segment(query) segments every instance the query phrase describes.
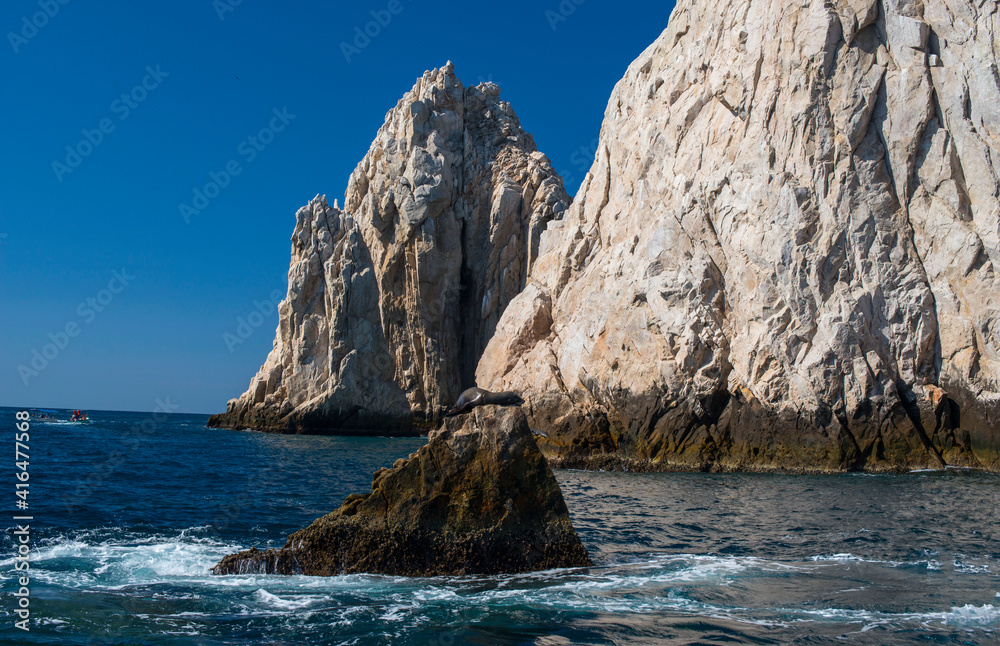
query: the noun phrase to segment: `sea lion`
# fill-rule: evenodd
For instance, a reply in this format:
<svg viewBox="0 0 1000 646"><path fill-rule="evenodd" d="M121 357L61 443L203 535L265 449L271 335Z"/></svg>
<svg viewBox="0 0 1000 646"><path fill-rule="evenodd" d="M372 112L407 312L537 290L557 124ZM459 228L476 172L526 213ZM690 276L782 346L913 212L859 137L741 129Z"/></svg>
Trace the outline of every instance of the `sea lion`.
<svg viewBox="0 0 1000 646"><path fill-rule="evenodd" d="M524 404L524 400L516 393L507 391L498 393L494 393L477 387L473 387L466 390L462 393L454 406L446 412L444 416L448 417L466 413L479 406L488 405L499 405L503 406Z"/></svg>

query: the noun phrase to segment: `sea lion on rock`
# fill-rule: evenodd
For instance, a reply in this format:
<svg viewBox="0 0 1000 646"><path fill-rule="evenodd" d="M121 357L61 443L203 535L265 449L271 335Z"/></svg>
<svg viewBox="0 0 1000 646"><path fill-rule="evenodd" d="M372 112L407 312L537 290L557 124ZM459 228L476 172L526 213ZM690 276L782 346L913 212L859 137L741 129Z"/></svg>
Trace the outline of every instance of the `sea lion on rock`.
<svg viewBox="0 0 1000 646"><path fill-rule="evenodd" d="M516 393L508 391L495 393L476 387L465 389L454 406L445 413L445 418L465 413L479 406L488 405L494 405L507 406L524 404L524 400Z"/></svg>

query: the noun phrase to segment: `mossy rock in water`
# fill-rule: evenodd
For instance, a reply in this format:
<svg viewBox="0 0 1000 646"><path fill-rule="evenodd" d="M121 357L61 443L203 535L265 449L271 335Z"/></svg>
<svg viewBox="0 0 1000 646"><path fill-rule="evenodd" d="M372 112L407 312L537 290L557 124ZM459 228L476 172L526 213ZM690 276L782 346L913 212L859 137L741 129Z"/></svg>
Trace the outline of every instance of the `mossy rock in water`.
<svg viewBox="0 0 1000 646"><path fill-rule="evenodd" d="M250 550L226 556L212 569L215 574L271 573L327 576L359 572L411 576L513 573L592 564L574 529L557 481L537 446L521 410L505 408L448 420L441 429L430 433L428 443L411 456L375 473L371 493L350 495L339 509L315 521L308 527L291 535L282 549Z"/></svg>

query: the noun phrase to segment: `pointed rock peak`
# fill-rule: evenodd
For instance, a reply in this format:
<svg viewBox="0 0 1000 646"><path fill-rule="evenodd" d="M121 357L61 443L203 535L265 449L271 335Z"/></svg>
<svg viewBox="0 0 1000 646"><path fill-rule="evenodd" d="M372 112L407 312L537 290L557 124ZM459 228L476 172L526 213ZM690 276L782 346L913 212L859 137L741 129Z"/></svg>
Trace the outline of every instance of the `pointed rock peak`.
<svg viewBox="0 0 1000 646"><path fill-rule="evenodd" d="M444 91L449 94L460 96L465 89L463 84L455 74L454 66L449 60L444 66L426 71L416 82L411 91L401 99L400 105L411 102L425 100L433 96L437 92Z"/></svg>
<svg viewBox="0 0 1000 646"><path fill-rule="evenodd" d="M246 393L209 424L290 432L339 432L346 429L384 433L410 433L410 423L434 421L474 377L475 366L505 307L522 289L548 223L565 212L570 202L558 174L521 126L513 109L490 89L464 88L450 63L424 73L388 113L371 146L350 177L343 208L319 194L298 212L293 236L288 295L280 317L274 350Z"/></svg>
<svg viewBox="0 0 1000 646"><path fill-rule="evenodd" d="M329 207L328 203L327 196L323 194L317 194L313 199L309 201L308 208L313 209L325 209Z"/></svg>
<svg viewBox="0 0 1000 646"><path fill-rule="evenodd" d="M397 107L409 103L431 99L435 105L441 104L439 92L444 90L446 95L457 98L465 94L481 94L495 99L500 96L501 91L499 86L491 81L486 81L466 87L455 73L454 64L449 60L444 66L426 71L417 81L411 91L403 97Z"/></svg>

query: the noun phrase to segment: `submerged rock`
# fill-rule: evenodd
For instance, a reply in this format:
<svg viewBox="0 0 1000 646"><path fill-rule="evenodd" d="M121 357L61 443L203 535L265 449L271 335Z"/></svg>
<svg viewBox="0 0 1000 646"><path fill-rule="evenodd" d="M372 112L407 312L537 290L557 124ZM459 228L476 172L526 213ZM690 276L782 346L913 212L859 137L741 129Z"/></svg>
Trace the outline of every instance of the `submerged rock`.
<svg viewBox="0 0 1000 646"><path fill-rule="evenodd" d="M340 508L290 536L283 548L264 551L253 549L224 557L213 569L214 574L266 573L326 576L348 573L371 573L412 576L509 573L590 565L590 560L573 527L557 481L537 445L520 409L499 408L448 420L441 429L430 434L428 443L407 459L399 459L392 468L375 473L371 493L348 496Z"/></svg>
<svg viewBox="0 0 1000 646"><path fill-rule="evenodd" d="M226 413L212 417L209 426L309 433L408 433L413 421L431 427L473 377L479 359L507 303L521 291L537 252L540 235L550 220L561 217L569 202L560 178L493 83L464 88L451 64L425 73L388 114L369 150L350 178L343 212L318 198L299 211L293 236L288 295L282 305L274 348L245 394L229 402Z"/></svg>
<svg viewBox="0 0 1000 646"><path fill-rule="evenodd" d="M699 469L894 470L950 464L1000 469L1000 184L1000 84L996 83L998 27L995 2L924 0L919 2L728 0L711 4L680 0L663 35L632 64L609 100L596 158L568 214L546 230L526 288L507 308L479 364L476 383L493 390L518 390L530 404L531 424L550 433L543 449L569 464L585 465L613 459Z"/></svg>

